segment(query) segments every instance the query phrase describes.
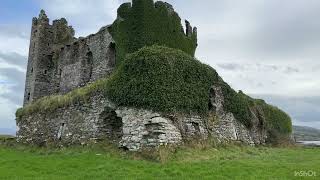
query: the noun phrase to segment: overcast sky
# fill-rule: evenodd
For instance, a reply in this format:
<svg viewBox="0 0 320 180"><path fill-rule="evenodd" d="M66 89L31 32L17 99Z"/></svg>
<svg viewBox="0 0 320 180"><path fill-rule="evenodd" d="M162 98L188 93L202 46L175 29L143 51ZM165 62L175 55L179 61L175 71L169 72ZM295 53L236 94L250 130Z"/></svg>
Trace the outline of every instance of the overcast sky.
<svg viewBox="0 0 320 180"><path fill-rule="evenodd" d="M202 62L209 64L216 69L223 78L236 90L242 90L254 97L263 98L268 102L279 107L288 112L296 125L302 125L320 128L320 38L320 1L316 0L193 0L168 0L175 8L183 20L188 19L193 25L198 27L199 45L196 55ZM126 0L7 0L1 0L0 7L0 132L15 132L15 112L22 104L26 68L32 17L38 16L40 9L44 9L51 20L63 17L75 28L77 36L85 36L98 31L100 27L112 23L116 16L117 7Z"/></svg>

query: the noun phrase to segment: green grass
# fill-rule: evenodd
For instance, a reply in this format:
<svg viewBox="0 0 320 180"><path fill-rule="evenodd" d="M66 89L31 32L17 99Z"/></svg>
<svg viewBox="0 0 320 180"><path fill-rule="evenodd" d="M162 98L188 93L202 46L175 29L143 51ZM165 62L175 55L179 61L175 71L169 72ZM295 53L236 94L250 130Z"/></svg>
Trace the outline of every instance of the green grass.
<svg viewBox="0 0 320 180"><path fill-rule="evenodd" d="M9 148L0 146L0 179L107 179L301 179L294 176L294 171L306 171L311 170L316 172L319 179L320 173L320 149L295 147L291 148L245 147L234 146L214 148L197 148L181 147L168 156L165 161L160 162L156 161L144 160L141 154L120 152L111 147L79 148L71 148L58 150L22 147ZM316 177L305 177L305 179L316 179Z"/></svg>
<svg viewBox="0 0 320 180"><path fill-rule="evenodd" d="M38 100L24 107L17 110L16 113L17 121L21 120L22 117L25 116L35 113L49 113L61 107L66 107L75 103L81 102L85 102L95 93L103 91L106 83L109 80L105 78L106 79L102 79L98 80L94 83L90 84L85 87L76 89L64 95L54 95L45 97Z"/></svg>
<svg viewBox="0 0 320 180"><path fill-rule="evenodd" d="M14 136L8 135L1 135L0 133L0 139L4 139L11 138Z"/></svg>

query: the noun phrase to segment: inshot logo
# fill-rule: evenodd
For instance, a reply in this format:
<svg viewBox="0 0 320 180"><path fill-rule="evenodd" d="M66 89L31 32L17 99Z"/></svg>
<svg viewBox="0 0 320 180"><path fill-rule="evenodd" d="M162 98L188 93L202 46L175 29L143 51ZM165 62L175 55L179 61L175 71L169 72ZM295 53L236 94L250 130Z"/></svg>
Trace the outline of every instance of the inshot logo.
<svg viewBox="0 0 320 180"><path fill-rule="evenodd" d="M311 170L307 170L309 171L296 171L294 172L294 176L299 177L313 177L317 176L316 172Z"/></svg>

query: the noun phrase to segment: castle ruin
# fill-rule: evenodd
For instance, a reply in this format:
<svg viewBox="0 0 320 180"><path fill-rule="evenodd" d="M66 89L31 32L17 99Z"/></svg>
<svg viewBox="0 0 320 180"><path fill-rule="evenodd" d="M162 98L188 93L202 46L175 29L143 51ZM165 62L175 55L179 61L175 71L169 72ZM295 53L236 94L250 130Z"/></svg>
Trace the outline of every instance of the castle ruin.
<svg viewBox="0 0 320 180"><path fill-rule="evenodd" d="M101 28L98 33L90 35L85 38L75 38L73 28L67 24L66 19L54 20L52 24L49 24L49 20L43 9L38 18L33 18L32 23L31 37L29 51L28 63L24 99L24 105L43 97L55 94L64 94L76 88L82 87L89 83L106 76L111 73L115 66L115 44L108 30L108 26Z"/></svg>
<svg viewBox="0 0 320 180"><path fill-rule="evenodd" d="M28 104L43 97L58 94L64 94L77 88L82 87L101 78L106 77L111 74L115 67L116 62L116 45L109 31L110 25L101 28L96 34L92 34L86 37L74 38L75 33L74 29L70 26L65 18L53 21L52 26L49 22L49 19L42 9L38 18L34 17L32 21L31 37L30 41L28 63L25 88L24 101L24 105ZM186 19L186 30L185 35L189 38L193 33L197 34L197 27L193 28ZM165 3L171 11L174 11L171 5Z"/></svg>
<svg viewBox="0 0 320 180"><path fill-rule="evenodd" d="M266 130L259 127L260 117L258 113L252 115L253 128L248 129L236 119L232 113L227 111L223 105L224 97L221 87L212 86L210 92L210 102L211 112L218 121L213 123L209 117L201 117L197 115L185 114L168 114L130 107L119 107L115 105L103 94L95 93L85 102L80 102L57 107L49 113L45 111L37 111L17 117L17 125L20 129L17 133L17 140L24 143L42 145L53 142L59 144L84 144L104 140L108 140L117 143L120 147L134 151L146 147L155 147L166 144L179 144L189 139L194 138L206 139L213 136L221 142L227 141L239 141L249 144L264 144L266 140ZM42 9L38 18L33 18L24 98L24 109L42 98L52 95L62 95L106 77L112 73L116 66L116 49L117 45L111 34L112 26L104 26L96 33L83 38L75 38L73 28L67 24L66 19L54 20L51 25L47 16ZM183 40L194 38L193 44L196 49L196 41L197 29L192 27L189 22L185 21L186 26L184 31L180 23L180 19L170 4L159 1L155 3L151 0L147 0L151 8L163 12L159 7L165 7L169 17L175 15L174 21L179 20L179 32ZM138 8L134 5L137 1L123 4L119 9L128 10ZM123 20L118 11L118 20ZM173 33L177 33L178 29L173 29Z"/></svg>

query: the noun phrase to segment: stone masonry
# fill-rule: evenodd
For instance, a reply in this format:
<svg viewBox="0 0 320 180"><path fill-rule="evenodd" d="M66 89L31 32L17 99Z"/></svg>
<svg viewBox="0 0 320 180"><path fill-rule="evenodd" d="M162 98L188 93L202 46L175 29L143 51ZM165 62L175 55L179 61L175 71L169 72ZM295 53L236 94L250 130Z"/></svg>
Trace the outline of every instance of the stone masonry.
<svg viewBox="0 0 320 180"><path fill-rule="evenodd" d="M74 104L66 107L57 109L52 112L38 113L26 116L19 120L17 124L20 129L17 134L17 138L19 142L31 144L43 145L51 143L66 145L77 144L86 144L106 140L116 143L121 147L132 151L136 151L144 148L157 147L161 145L175 144L177 145L194 139L201 140L207 139L211 137L221 142L237 141L251 145L264 144L266 139L266 132L255 125L250 131L246 128L234 118L233 114L224 111L223 106L224 99L220 87L212 86L212 94L210 102L214 108L209 117L203 117L187 114L165 114L148 110L125 107L117 107L100 93L97 93L86 102Z"/></svg>
<svg viewBox="0 0 320 180"><path fill-rule="evenodd" d="M54 94L63 94L75 89L83 86L98 79L109 75L113 70L115 66L115 44L113 39L108 30L109 26L101 28L98 33L90 35L85 38L80 37L78 39L74 37L74 31L72 27L68 25L66 19L54 20L51 25L44 11L42 10L38 18L33 18L32 23L31 37L29 51L28 63L24 99L24 105L29 103L42 97Z"/></svg>

